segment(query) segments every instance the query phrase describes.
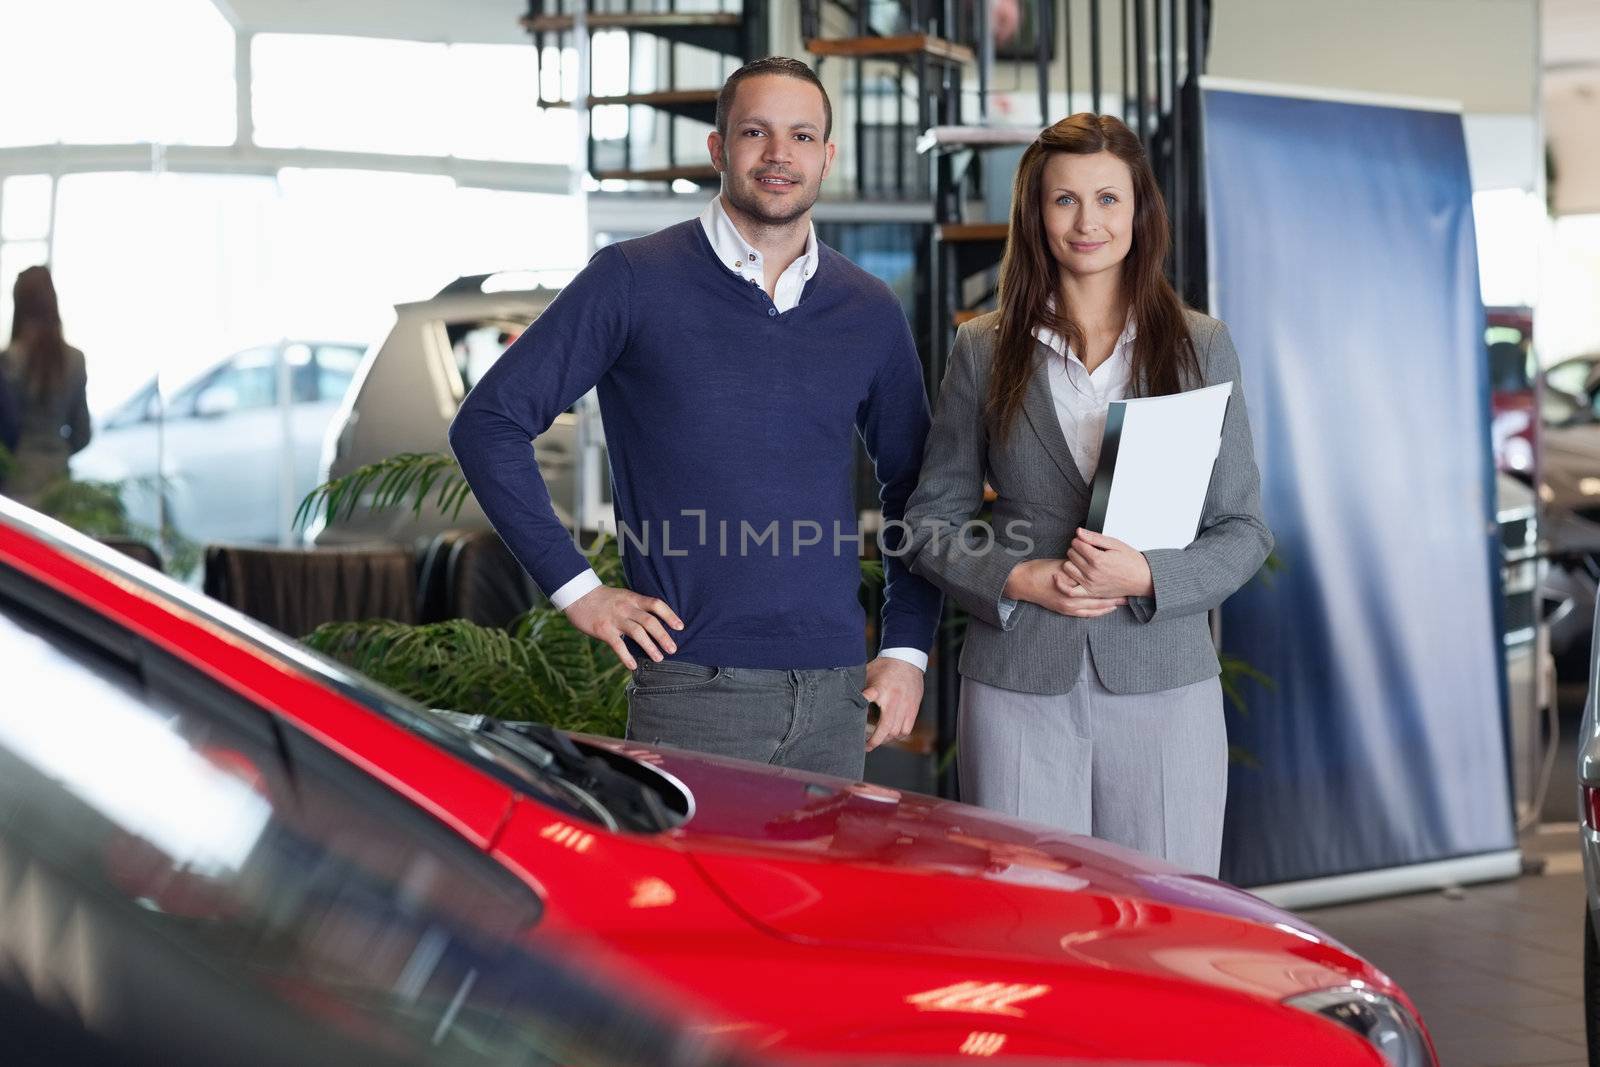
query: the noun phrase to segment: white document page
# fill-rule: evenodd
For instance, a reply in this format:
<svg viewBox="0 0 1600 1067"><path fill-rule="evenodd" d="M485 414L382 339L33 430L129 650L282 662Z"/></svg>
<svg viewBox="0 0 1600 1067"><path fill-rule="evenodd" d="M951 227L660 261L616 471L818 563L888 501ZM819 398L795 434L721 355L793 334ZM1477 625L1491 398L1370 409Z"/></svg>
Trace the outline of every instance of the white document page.
<svg viewBox="0 0 1600 1067"><path fill-rule="evenodd" d="M1221 427L1233 385L1226 383L1171 395L1114 402L1109 411L1101 455L1101 469L1096 472L1090 521L1102 514L1098 505L1104 502L1102 532L1140 550L1187 548L1197 533L1215 461L1219 451Z"/></svg>

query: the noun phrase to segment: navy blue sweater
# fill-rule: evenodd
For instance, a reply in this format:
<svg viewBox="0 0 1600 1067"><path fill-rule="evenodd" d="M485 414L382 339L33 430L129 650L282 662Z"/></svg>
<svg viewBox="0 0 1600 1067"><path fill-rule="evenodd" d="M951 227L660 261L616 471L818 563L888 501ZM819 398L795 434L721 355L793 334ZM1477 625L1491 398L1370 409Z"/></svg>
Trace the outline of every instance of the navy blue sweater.
<svg viewBox="0 0 1600 1067"><path fill-rule="evenodd" d="M820 261L797 306L779 314L767 294L719 264L697 218L602 249L470 391L450 429L449 442L479 503L513 554L547 595L587 569L588 563L554 513L529 443L590 388L597 386L611 469L625 575L632 590L664 599L684 621L675 658L711 666L808 669L859 664L865 655L864 616L858 600L860 542L853 495L854 439L859 431L874 462L885 520L901 518L917 478L930 419L920 365L901 305L886 285L821 243ZM887 559L881 647L929 648L937 624L941 595L890 552ZM891 525L884 544L895 547L899 529Z"/></svg>

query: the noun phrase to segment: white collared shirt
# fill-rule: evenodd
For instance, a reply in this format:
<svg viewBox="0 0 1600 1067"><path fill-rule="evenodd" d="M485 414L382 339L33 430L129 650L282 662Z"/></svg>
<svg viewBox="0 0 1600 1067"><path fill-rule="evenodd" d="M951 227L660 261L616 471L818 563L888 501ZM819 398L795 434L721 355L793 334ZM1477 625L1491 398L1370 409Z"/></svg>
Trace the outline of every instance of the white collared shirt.
<svg viewBox="0 0 1600 1067"><path fill-rule="evenodd" d="M740 233L725 210L720 194L710 202L700 216L700 222L715 254L724 266L753 284L764 287L764 259L762 253L749 244ZM816 271L819 259L814 222L809 227L804 253L786 268L775 285L773 302L780 314L798 305L805 284Z"/></svg>
<svg viewBox="0 0 1600 1067"><path fill-rule="evenodd" d="M1127 399L1132 364L1131 351L1137 331L1131 314L1108 359L1090 372L1065 339L1046 326L1035 326L1034 336L1062 358L1047 360L1047 375L1052 401L1063 433L1086 484L1092 484L1098 464L1103 434L1110 402Z"/></svg>
<svg viewBox="0 0 1600 1067"><path fill-rule="evenodd" d="M723 206L720 195L713 198L698 218L717 258L729 269L756 286L764 286L764 260L762 254L747 242L734 225ZM773 303L780 314L791 309L799 303L805 284L815 273L820 258L814 223L809 228L804 253L786 268L779 278L774 290ZM578 599L603 584L591 568L574 577L550 595L550 603L559 610L564 610ZM909 647L882 648L880 656L902 660L925 672L929 655L922 650Z"/></svg>

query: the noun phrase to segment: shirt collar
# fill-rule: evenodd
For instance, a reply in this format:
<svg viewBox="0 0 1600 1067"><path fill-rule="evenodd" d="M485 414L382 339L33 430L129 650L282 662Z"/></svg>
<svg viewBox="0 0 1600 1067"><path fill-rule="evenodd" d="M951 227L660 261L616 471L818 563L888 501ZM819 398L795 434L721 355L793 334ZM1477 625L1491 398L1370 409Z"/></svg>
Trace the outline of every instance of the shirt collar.
<svg viewBox="0 0 1600 1067"><path fill-rule="evenodd" d="M720 194L712 199L700 216L700 221L715 254L725 268L742 272L760 266L762 261L761 253L747 242L739 232L724 208ZM810 223L804 253L796 262L801 265L803 278L809 280L815 272L820 259L814 223Z"/></svg>
<svg viewBox="0 0 1600 1067"><path fill-rule="evenodd" d="M1070 347L1065 339L1047 325L1039 324L1033 330L1034 336L1064 358L1071 359ZM1136 336L1136 321L1130 310L1124 329L1113 346L1111 359L1123 354ZM1052 295L1047 301L1047 310L1053 312L1056 304Z"/></svg>

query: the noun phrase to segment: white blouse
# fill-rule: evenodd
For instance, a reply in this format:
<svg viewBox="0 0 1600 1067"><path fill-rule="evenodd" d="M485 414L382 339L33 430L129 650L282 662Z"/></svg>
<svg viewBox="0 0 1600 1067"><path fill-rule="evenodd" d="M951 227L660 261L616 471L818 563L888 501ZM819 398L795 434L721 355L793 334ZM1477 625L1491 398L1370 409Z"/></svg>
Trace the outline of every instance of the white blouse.
<svg viewBox="0 0 1600 1067"><path fill-rule="evenodd" d="M1091 373L1062 336L1045 326L1035 327L1034 335L1063 359L1049 359L1047 367L1050 392L1062 431L1086 484L1091 484L1098 465L1100 450L1109 404L1127 398L1131 369L1131 352L1136 333L1134 319L1130 316L1109 357Z"/></svg>

